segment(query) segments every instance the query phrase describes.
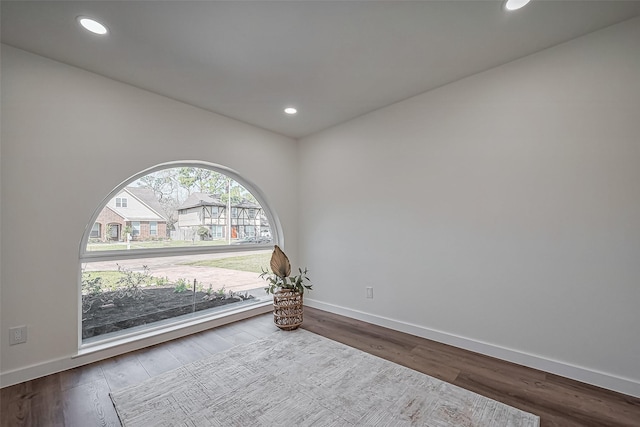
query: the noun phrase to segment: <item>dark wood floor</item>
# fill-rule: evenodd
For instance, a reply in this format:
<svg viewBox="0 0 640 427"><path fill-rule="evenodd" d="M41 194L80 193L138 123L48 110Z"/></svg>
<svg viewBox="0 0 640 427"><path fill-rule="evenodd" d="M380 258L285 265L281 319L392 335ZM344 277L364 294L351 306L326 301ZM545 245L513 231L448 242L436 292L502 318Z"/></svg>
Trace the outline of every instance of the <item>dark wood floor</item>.
<svg viewBox="0 0 640 427"><path fill-rule="evenodd" d="M310 308L305 308L305 329L435 377L540 416L542 426L608 426L640 426L640 399L630 397L549 374L494 359L384 328ZM229 348L237 344L254 341L276 330L269 315L262 315L156 346L57 374L2 389L0 399L1 427L28 426L121 426L107 393Z"/></svg>

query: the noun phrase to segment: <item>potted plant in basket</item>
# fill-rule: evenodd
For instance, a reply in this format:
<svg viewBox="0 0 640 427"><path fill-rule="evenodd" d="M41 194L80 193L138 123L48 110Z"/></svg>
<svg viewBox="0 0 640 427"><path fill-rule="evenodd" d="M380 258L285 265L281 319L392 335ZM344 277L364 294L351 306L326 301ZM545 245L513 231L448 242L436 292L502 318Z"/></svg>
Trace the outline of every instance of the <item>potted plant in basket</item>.
<svg viewBox="0 0 640 427"><path fill-rule="evenodd" d="M312 285L307 275L308 269L298 269L299 273L298 275L291 276L291 266L288 258L284 252L275 244L270 262L271 272L264 269L260 277L267 281L268 285L265 289L266 292L274 295L274 322L280 329L287 330L292 330L297 328L302 324L303 318L303 295L305 290L312 290Z"/></svg>

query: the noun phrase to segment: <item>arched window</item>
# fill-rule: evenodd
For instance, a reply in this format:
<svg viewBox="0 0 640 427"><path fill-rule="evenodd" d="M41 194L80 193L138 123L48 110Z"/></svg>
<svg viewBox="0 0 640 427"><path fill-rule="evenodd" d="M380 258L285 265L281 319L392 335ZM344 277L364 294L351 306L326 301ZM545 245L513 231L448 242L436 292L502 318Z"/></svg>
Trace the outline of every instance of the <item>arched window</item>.
<svg viewBox="0 0 640 427"><path fill-rule="evenodd" d="M279 224L260 191L233 171L222 166L195 162L181 162L160 165L142 172L129 179L112 191L94 213L82 239L80 255L81 320L80 331L82 344L87 345L173 324L253 307L271 302L263 290L264 284L258 276L264 268L268 268L271 250L274 244L282 244L282 235Z"/></svg>

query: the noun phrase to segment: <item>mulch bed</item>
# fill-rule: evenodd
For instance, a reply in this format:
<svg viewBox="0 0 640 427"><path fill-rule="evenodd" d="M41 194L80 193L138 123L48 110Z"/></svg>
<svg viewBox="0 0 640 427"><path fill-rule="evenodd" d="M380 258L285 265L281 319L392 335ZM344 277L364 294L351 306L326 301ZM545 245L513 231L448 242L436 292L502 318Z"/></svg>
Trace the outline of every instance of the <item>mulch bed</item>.
<svg viewBox="0 0 640 427"><path fill-rule="evenodd" d="M224 298L203 299L207 294L203 292L196 292L195 297L193 291L175 292L174 288L144 288L139 299L128 296L122 296L114 292L105 292L100 295L100 299L94 298L92 302L88 296L83 295L82 339L85 339L142 325L216 307L242 302L244 295ZM253 299L250 294L248 299Z"/></svg>

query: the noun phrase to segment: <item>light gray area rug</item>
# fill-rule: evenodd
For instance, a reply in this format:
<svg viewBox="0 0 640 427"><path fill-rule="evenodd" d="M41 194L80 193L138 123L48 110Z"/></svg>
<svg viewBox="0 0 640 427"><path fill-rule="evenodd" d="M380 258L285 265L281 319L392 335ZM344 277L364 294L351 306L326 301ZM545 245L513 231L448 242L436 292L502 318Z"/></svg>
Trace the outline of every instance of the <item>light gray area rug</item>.
<svg viewBox="0 0 640 427"><path fill-rule="evenodd" d="M279 331L257 342L239 346L110 394L124 427L141 426L147 427L172 426L367 426L540 426L538 417L380 358L303 330L286 332Z"/></svg>

